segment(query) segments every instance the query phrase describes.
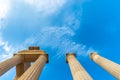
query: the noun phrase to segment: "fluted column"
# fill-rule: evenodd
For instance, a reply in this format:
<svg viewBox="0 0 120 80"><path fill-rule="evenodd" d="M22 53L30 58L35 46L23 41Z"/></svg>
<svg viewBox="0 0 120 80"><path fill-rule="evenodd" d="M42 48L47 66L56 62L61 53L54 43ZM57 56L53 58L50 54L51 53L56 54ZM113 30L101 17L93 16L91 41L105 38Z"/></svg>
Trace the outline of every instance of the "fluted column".
<svg viewBox="0 0 120 80"><path fill-rule="evenodd" d="M89 74L87 72L78 61L75 57L74 55L70 54L67 55L67 60L70 67L73 78L73 80L93 80Z"/></svg>
<svg viewBox="0 0 120 80"><path fill-rule="evenodd" d="M29 62L24 62L22 63L21 63L17 65L16 66L16 76L14 80L18 80L23 73L30 67L31 63Z"/></svg>
<svg viewBox="0 0 120 80"><path fill-rule="evenodd" d="M22 55L15 55L15 56L5 61L0 63L0 77L2 75L10 69L16 65L22 62L23 60L21 56Z"/></svg>
<svg viewBox="0 0 120 80"><path fill-rule="evenodd" d="M44 55L40 55L40 56L30 68L28 68L28 70L17 80L38 80L40 74L44 66L44 65L47 61L47 57Z"/></svg>
<svg viewBox="0 0 120 80"><path fill-rule="evenodd" d="M114 62L112 62L112 61L105 58L99 55L95 52L93 54L92 52L90 56L91 58L91 59L103 68L108 72L118 79L119 80L120 80L120 65Z"/></svg>

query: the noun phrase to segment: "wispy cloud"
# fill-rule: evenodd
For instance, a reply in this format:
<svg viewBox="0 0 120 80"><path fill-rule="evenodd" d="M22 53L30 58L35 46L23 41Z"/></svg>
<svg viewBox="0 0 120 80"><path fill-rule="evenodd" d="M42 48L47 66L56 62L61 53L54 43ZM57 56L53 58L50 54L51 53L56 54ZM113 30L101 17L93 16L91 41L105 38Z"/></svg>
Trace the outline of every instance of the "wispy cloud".
<svg viewBox="0 0 120 80"><path fill-rule="evenodd" d="M66 2L66 0L25 0L26 3L34 7L37 11L41 13L41 14L48 15L55 13L58 11L59 11L59 10Z"/></svg>
<svg viewBox="0 0 120 80"><path fill-rule="evenodd" d="M4 20L8 17L9 13L11 7L10 0L0 0L0 30L4 28L5 23Z"/></svg>
<svg viewBox="0 0 120 80"><path fill-rule="evenodd" d="M4 59L11 57L13 52L14 52L14 48L8 44L9 43L3 40L2 41L2 37L0 37L0 58L1 56L0 61L6 60Z"/></svg>
<svg viewBox="0 0 120 80"><path fill-rule="evenodd" d="M75 52L79 55L88 55L89 52L93 50L94 49L88 48L84 44L80 43L82 44L76 42L71 38L75 35L77 35L75 31L80 28L80 21L78 17L77 19L77 16L81 16L81 14L82 14L80 10L79 11L74 13L74 12L70 14L71 13L67 13L63 19L63 21L62 26L56 26L42 27L36 28L40 29L39 32L32 35L28 38L27 36L26 39L23 43L17 45L17 46L19 45L19 48L16 48L15 44L14 47L9 44L10 43L3 40L2 39L2 35L0 41L0 45L3 49L5 52L6 53L12 53L14 51L21 50L19 49L24 49L24 48L29 46L30 45L39 45L43 47L49 47L53 49L53 50L57 50L55 56L59 55L58 59L61 55L62 56L67 52ZM53 14L52 15L58 11L60 11L61 8L65 5L67 0L23 0L26 4L30 4L29 5L34 7L37 11L45 15L49 15ZM9 57L9 56L5 54L1 56L4 58ZM29 28L28 26L26 29ZM12 55L10 54L9 54L10 56Z"/></svg>
<svg viewBox="0 0 120 80"><path fill-rule="evenodd" d="M0 61L2 61L13 56L13 52L14 53L17 51L22 50L26 48L31 45L36 45L41 46L45 48L49 48L56 52L51 53L49 53L53 55L52 59L54 59L53 61L57 60L64 56L66 53L67 52L75 52L79 56L84 55L82 56L87 56L90 54L88 53L94 50L91 48L89 48L85 45L84 44L75 42L72 38L74 35L78 35L76 34L76 30L80 28L80 22L79 18L76 17L76 15L81 16L81 11L77 13L79 14L74 13L72 14L68 12L62 20L64 22L60 24L62 25L60 26L55 26L53 25L48 27L48 26L41 27L37 27L37 31L40 31L34 34L31 34L30 37L26 37L25 39L27 39L19 44L15 45L14 44L13 42L12 46L9 42L9 40L7 41L3 39L5 37L1 35L0 36L0 51L1 49L0 57ZM28 5L40 13L40 16L44 16L43 15L48 17L49 15L53 15L59 12L63 7L66 4L67 0L22 0ZM1 1L3 1L3 3L0 2L0 12L0 18L5 18L7 16L8 12L10 9L10 5L9 0L0 0ZM36 23L32 23L31 21L32 25L37 25ZM29 26L27 26L26 30L25 30L27 33L27 28L29 28ZM28 20L24 19L26 20L24 23L25 25L27 20L28 22ZM26 25L30 25L29 21ZM44 25L46 22L47 21L44 21ZM9 75L9 73L5 73L8 75ZM28 19L30 18L26 17L24 18L28 18ZM18 20L19 23L19 19L15 19ZM17 26L18 28L18 25L14 25ZM3 4L3 6L2 6L1 4ZM2 7L4 8L2 9L1 9ZM21 14L24 15L24 14L25 13ZM2 34L1 31L0 34ZM48 19L51 20L53 19ZM14 27L9 27L12 28ZM4 27L3 25L2 27ZM13 15L14 17L14 14Z"/></svg>
<svg viewBox="0 0 120 80"><path fill-rule="evenodd" d="M5 18L7 15L10 9L10 1L8 0L0 0L0 19L3 18Z"/></svg>
<svg viewBox="0 0 120 80"><path fill-rule="evenodd" d="M25 41L25 44L38 45L42 46L43 47L48 47L52 49L53 50L55 50L55 54L54 52L53 56L54 54L53 59L58 59L65 55L67 52L73 52L77 53L78 56L88 56L91 51L95 51L91 48L89 48L83 44L77 43L71 38L75 35L75 31L72 29L68 27L44 27L42 28L41 28L40 32L32 36Z"/></svg>

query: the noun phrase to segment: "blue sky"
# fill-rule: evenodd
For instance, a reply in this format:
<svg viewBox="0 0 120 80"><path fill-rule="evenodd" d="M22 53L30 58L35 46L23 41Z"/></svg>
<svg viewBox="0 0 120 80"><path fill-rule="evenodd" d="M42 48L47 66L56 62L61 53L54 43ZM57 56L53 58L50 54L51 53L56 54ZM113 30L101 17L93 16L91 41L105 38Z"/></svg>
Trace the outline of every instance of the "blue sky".
<svg viewBox="0 0 120 80"><path fill-rule="evenodd" d="M116 80L116 79L91 60L90 60L89 56L89 52L96 51L101 55L119 64L120 64L120 41L120 9L119 0L0 0L0 61L3 61L11 57L12 57L13 53L27 48L32 45L35 46L40 46L42 50L45 50L49 55L49 64L46 64L39 79L42 80L72 80L72 76L68 65L65 60L65 56L67 52L74 52L77 54L77 58L88 72L93 78L95 80ZM12 68L12 69L2 76L1 75L0 80L13 80L13 79L15 75L15 68Z"/></svg>

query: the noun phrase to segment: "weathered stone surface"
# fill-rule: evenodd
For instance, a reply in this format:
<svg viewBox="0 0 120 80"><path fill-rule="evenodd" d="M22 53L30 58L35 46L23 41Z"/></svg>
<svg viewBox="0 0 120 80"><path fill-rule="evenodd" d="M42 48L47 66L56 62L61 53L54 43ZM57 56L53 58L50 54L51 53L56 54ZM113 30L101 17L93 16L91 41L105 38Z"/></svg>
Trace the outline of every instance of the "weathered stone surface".
<svg viewBox="0 0 120 80"><path fill-rule="evenodd" d="M95 52L93 54L92 52L90 56L91 58L91 59L103 68L108 72L118 79L119 80L120 80L120 65L114 62L103 57L99 55Z"/></svg>
<svg viewBox="0 0 120 80"><path fill-rule="evenodd" d="M47 57L45 55L41 55L29 69L17 80L38 80L38 78L44 66L47 61Z"/></svg>
<svg viewBox="0 0 120 80"><path fill-rule="evenodd" d="M21 55L15 55L15 56L5 61L0 63L0 77L2 75L10 69L18 64L23 62L23 59Z"/></svg>
<svg viewBox="0 0 120 80"><path fill-rule="evenodd" d="M67 56L67 61L70 67L73 78L73 80L93 80L89 74L87 72L78 61L75 57L75 56L71 54L67 54L66 58Z"/></svg>

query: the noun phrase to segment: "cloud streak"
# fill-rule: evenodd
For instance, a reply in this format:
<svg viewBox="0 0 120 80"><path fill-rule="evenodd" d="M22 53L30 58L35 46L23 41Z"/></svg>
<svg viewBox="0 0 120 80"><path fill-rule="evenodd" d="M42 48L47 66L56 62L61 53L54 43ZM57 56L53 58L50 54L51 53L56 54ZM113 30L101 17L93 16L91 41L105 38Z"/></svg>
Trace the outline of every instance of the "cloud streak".
<svg viewBox="0 0 120 80"><path fill-rule="evenodd" d="M13 56L13 52L15 51L15 48L14 48L8 44L8 42L3 40L1 36L0 37L0 61L3 61L7 58L11 58L9 57Z"/></svg>
<svg viewBox="0 0 120 80"><path fill-rule="evenodd" d="M18 48L8 45L10 43L2 40L2 35L1 38L1 42L0 46L4 48L5 53L10 53L14 51L21 50L19 49L24 49L24 48L29 46L30 45L39 45L43 47L48 47L54 50L56 50L56 52L54 56L58 56L58 58L62 56L67 52L75 52L79 55L88 55L88 51L89 53L92 49L91 48L87 48L87 46L85 46L85 45L81 43L81 44L75 42L72 38L74 35L77 35L75 31L80 28L80 22L79 18L76 17L81 16L81 9L80 11L73 13L75 12L70 13L72 14L66 13L64 19L63 17L63 21L62 26L53 26L55 25L51 26L47 27L47 26L37 28L39 29L39 32L32 35L30 36L32 37L26 37L26 39L23 43L16 45L17 46L19 45L19 48ZM61 8L66 4L66 0L43 0L45 1L41 0L23 0L26 4L30 4L29 5L34 7L39 12L45 15L52 15L58 11L60 11ZM4 59L5 57L6 59L7 55L2 55ZM24 29L30 28L28 27ZM11 50L13 51L10 52L10 50ZM14 50L11 49L14 48Z"/></svg>
<svg viewBox="0 0 120 80"><path fill-rule="evenodd" d="M42 28L41 28L40 32L32 36L25 41L25 44L30 44L31 42L31 45L40 45L40 46L48 48L48 47L52 49L54 51L55 51L53 55L54 55L52 59L55 59L53 60L57 59L57 60L62 57L65 56L66 53L69 52L73 52L77 53L78 56L88 56L91 51L95 51L91 48L86 48L88 47L83 44L76 43L72 38L75 34L75 32L73 31L74 30L68 27L44 27Z"/></svg>
<svg viewBox="0 0 120 80"><path fill-rule="evenodd" d="M0 20L2 18L6 18L7 15L10 9L10 1L8 0L0 0Z"/></svg>
<svg viewBox="0 0 120 80"><path fill-rule="evenodd" d="M49 15L57 12L57 10L58 12L60 8L63 7L63 6L66 2L66 0L25 0L25 4L26 3L32 6L39 12L45 15Z"/></svg>

